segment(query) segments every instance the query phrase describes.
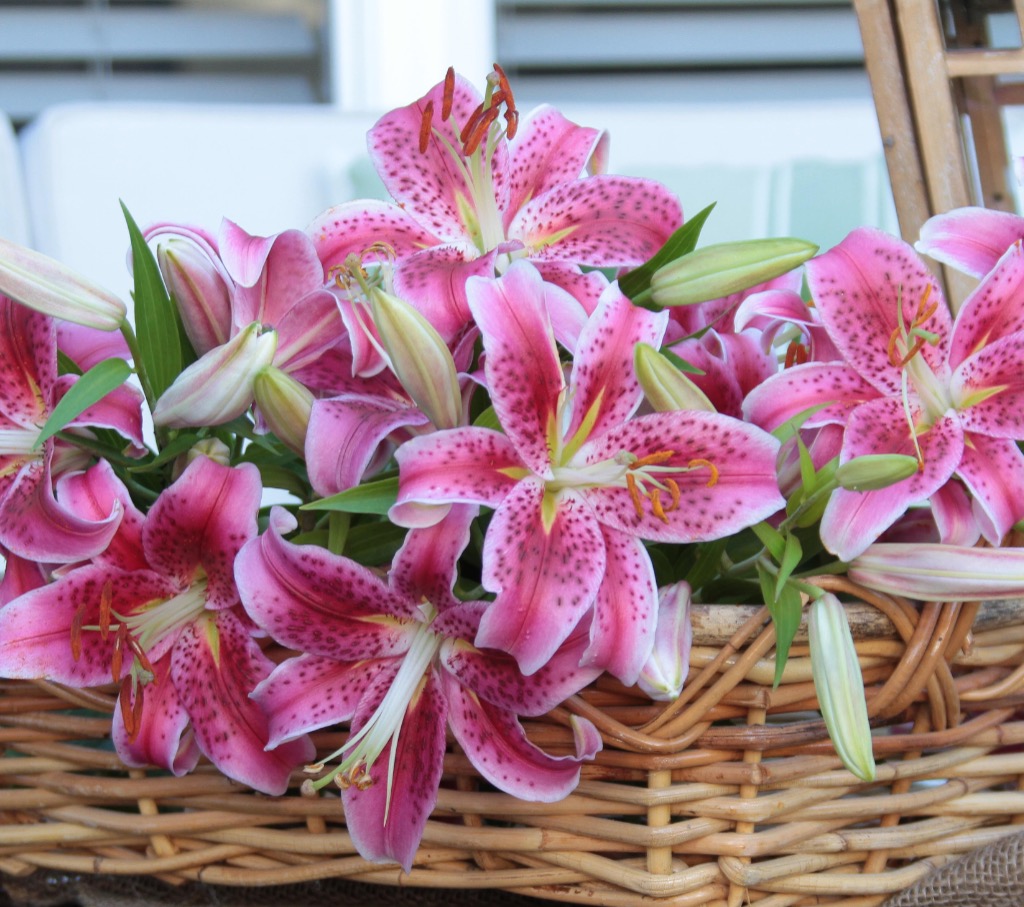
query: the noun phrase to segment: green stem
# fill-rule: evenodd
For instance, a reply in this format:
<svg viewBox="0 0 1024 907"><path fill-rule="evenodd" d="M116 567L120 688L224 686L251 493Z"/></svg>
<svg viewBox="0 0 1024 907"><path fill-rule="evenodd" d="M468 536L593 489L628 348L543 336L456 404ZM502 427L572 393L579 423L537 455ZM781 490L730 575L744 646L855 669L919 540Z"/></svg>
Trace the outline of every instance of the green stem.
<svg viewBox="0 0 1024 907"><path fill-rule="evenodd" d="M156 402L156 396L142 357L137 338L129 322L125 319L121 324L120 331L126 342L135 368L136 373L150 409L154 409Z"/></svg>

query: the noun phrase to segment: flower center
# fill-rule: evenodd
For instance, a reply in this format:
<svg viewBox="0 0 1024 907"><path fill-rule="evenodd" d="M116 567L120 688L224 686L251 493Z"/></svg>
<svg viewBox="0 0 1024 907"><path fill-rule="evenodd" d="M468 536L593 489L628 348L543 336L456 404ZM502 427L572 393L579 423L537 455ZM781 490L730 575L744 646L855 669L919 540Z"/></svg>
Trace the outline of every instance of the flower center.
<svg viewBox="0 0 1024 907"><path fill-rule="evenodd" d="M452 116L455 86L454 69L450 68L446 76L440 115L441 123L450 121L458 139L456 148L440 130L433 128L434 109L433 99L424 104L419 139L420 154L427 153L432 136L446 149L469 192L469 199L458 193L456 201L464 229L480 252L485 253L499 246L506 239L503 219L495 195L493 164L495 150L501 141L514 138L517 130L519 115L508 79L501 67L495 64L494 70L488 77L484 99L461 125ZM503 106L505 126L498 122Z"/></svg>
<svg viewBox="0 0 1024 907"><path fill-rule="evenodd" d="M389 808L394 767L402 724L409 709L416 702L425 684L428 671L444 639L429 628L437 612L427 603L422 606L425 618L416 628L398 671L379 705L363 726L336 751L320 763L306 767L307 772L320 772L326 763L338 758L343 759L331 772L315 781L308 779L303 783L303 792L309 795L332 781L344 790L354 785L361 790L367 789L373 782L370 770L384 749L391 745L387 777L387 800L385 817Z"/></svg>
<svg viewBox="0 0 1024 907"><path fill-rule="evenodd" d="M81 640L83 631L98 632L105 643L113 633L113 644L110 662L112 681L121 684L119 703L126 731L133 741L141 726L144 686L154 680L155 672L147 653L202 615L206 609L207 578L202 572L186 590L167 599L150 601L133 614L122 615L112 609L113 586L109 579L100 592L99 625L83 625L86 602L81 604L72 621L71 634L72 657L77 661L81 653ZM129 673L122 679L122 670L126 656L131 659Z"/></svg>
<svg viewBox="0 0 1024 907"><path fill-rule="evenodd" d="M564 488L609 487L621 487L627 489L638 518L645 517L648 506L655 517L665 523L669 522L668 515L679 508L681 497L679 484L674 477L700 469L709 470L708 487L716 485L720 473L712 461L702 458L691 459L685 464L670 464L677 455L677 451L666 449L639 457L629 451L621 451L614 457L594 464L559 466L553 468L553 479L546 483L548 493L556 493Z"/></svg>

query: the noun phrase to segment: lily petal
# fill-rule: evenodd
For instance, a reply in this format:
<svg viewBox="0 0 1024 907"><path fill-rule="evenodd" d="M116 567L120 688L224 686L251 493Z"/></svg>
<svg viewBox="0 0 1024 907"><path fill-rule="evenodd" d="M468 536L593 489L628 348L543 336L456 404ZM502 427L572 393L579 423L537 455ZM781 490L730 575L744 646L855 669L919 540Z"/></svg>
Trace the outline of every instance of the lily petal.
<svg viewBox="0 0 1024 907"><path fill-rule="evenodd" d="M559 399L565 384L551 325L544 303L544 284L538 272L528 262L517 261L497 280L473 279L467 285L469 306L482 333L486 353L485 374L493 405L503 428L523 460L535 474L546 475L550 470L552 439L559 429L557 413Z"/></svg>
<svg viewBox="0 0 1024 907"><path fill-rule="evenodd" d="M167 770L176 776L182 776L194 769L201 754L190 725L190 719L170 678L170 659L169 654L153 664L155 678L144 686L140 726L134 740L126 731L121 708L115 709L112 728L112 736L118 756L126 765L139 767L156 766ZM130 703L134 705L136 696L131 696Z"/></svg>
<svg viewBox="0 0 1024 907"><path fill-rule="evenodd" d="M279 665L255 687L251 696L268 718L267 747L273 748L315 730L351 719L361 698L372 680L390 663L387 659L352 662L343 662L331 657L303 654Z"/></svg>
<svg viewBox="0 0 1024 907"><path fill-rule="evenodd" d="M598 523L590 509L573 494L546 502L544 485L536 479L525 479L504 499L492 518L484 543L482 581L485 588L498 596L482 618L476 641L477 646L500 649L514 656L525 675L534 673L547 662L594 602L605 568L604 543ZM554 509L550 517L544 513L549 508Z"/></svg>
<svg viewBox="0 0 1024 907"><path fill-rule="evenodd" d="M461 607L452 593L457 577L457 561L469 543L471 523L478 513L479 507L468 505L457 505L452 507L444 518L433 526L414 529L408 533L402 547L396 556L389 577L392 589L398 594L414 601L426 598L438 611L450 607Z"/></svg>
<svg viewBox="0 0 1024 907"><path fill-rule="evenodd" d="M291 772L315 758L315 749L308 738L301 738L281 745L271 751L266 750L269 733L266 716L248 694L272 671L273 663L266 657L235 614L225 611L209 613L184 627L171 654L171 676L183 704L191 719L197 745L218 769L230 777L269 795L281 795L286 791Z"/></svg>
<svg viewBox="0 0 1024 907"><path fill-rule="evenodd" d="M913 504L926 499L948 481L960 462L964 449L963 431L954 413L945 416L917 438L924 466L917 474L880 490L857 492L839 488L832 495L821 520L821 538L827 549L843 560L849 560L859 554ZM841 461L845 462L858 455L892 453L915 456L916 450L900 400L896 398L881 398L863 405L852 413L845 436Z"/></svg>
<svg viewBox="0 0 1024 907"><path fill-rule="evenodd" d="M974 513L983 535L990 544L998 546L1016 523L1024 518L1024 501L1019 490L1024 486L1024 455L1014 441L1007 439L996 439L969 433L962 459L955 473L966 483L974 500ZM960 540L942 536L943 543Z"/></svg>
<svg viewBox="0 0 1024 907"><path fill-rule="evenodd" d="M1012 213L975 207L965 207L931 217L922 226L916 248L922 253L975 277L980 277L990 271L1010 246L1024 238L1024 218Z"/></svg>
<svg viewBox="0 0 1024 907"><path fill-rule="evenodd" d="M591 630L591 643L582 657L581 664L600 667L629 687L636 683L653 647L658 616L658 596L654 569L649 555L640 539L602 526L606 555L605 573L595 601L595 612Z"/></svg>
<svg viewBox="0 0 1024 907"><path fill-rule="evenodd" d="M577 751L574 755L555 757L548 755L529 741L514 714L484 702L453 680L446 683L445 689L450 701L449 721L454 736L476 769L487 780L503 791L524 800L535 802L555 802L568 796L578 784L581 762L591 759L600 748L600 737L593 725L585 719L578 719Z"/></svg>
<svg viewBox="0 0 1024 907"><path fill-rule="evenodd" d="M1024 439L1024 341L1024 329L990 343L968 358L954 371L950 384L950 394L959 412L965 429L972 432L1006 439Z"/></svg>
<svg viewBox="0 0 1024 907"><path fill-rule="evenodd" d="M892 362L888 353L890 337L901 328L897 313L902 310L902 323L908 329L913 325L938 337L936 344L926 343L919 352L934 374L941 377L946 376L952 318L936 279L908 244L875 228L861 228L854 231L836 247L808 262L806 266L808 281L821 321L846 361L871 384L884 394L899 395L901 388L901 368ZM933 306L935 310L926 318L916 321L920 308Z"/></svg>
<svg viewBox="0 0 1024 907"><path fill-rule="evenodd" d="M294 528L294 519L282 508L273 508L269 531L243 545L235 563L238 591L247 613L277 641L297 650L345 661L356 661L400 654L408 648L407 624L418 615L413 605L391 592L374 572L316 546L295 545L282 539L282 533Z"/></svg>
<svg viewBox="0 0 1024 907"><path fill-rule="evenodd" d="M1009 247L962 305L954 325L949 357L951 366L956 367L978 350L1003 338L1024 331L1024 250L1019 239Z"/></svg>
<svg viewBox="0 0 1024 907"><path fill-rule="evenodd" d="M393 738L368 770L372 782L364 789L352 783L342 794L348 831L361 856L372 862L398 862L407 873L411 867L428 818L434 807L442 774L448 704L438 677L431 671L426 674L421 687L407 709L397 742ZM374 681L360 705L352 724L353 733L357 732L383 699L392 677L385 671Z"/></svg>
<svg viewBox="0 0 1024 907"><path fill-rule="evenodd" d="M596 267L616 266L631 267L641 265L655 254L682 223L682 208L673 193L660 183L635 177L599 175L559 184L528 202L508 224L508 237L522 240L531 258L542 260L570 260L579 264Z"/></svg>
<svg viewBox="0 0 1024 907"><path fill-rule="evenodd" d="M458 502L497 506L516 484L518 476L525 472L522 461L512 443L507 437L490 429L468 427L436 432L411 439L400 446L395 454L400 469L398 504L412 502L444 504Z"/></svg>
<svg viewBox="0 0 1024 907"><path fill-rule="evenodd" d="M214 609L227 608L238 603L234 577L234 561L243 544L257 534L256 520L262 492L259 470L252 464L242 464L237 467L224 466L206 457L197 457L170 487L164 491L150 509L143 532L143 541L149 564L162 573L174 577L183 588L191 584L197 568L201 565L207 578L207 607Z"/></svg>

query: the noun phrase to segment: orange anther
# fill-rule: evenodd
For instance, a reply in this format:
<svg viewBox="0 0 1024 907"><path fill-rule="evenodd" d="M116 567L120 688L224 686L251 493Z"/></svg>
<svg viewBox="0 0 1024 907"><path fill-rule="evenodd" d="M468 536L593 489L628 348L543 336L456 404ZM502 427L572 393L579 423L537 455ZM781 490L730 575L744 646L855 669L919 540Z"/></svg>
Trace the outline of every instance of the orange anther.
<svg viewBox="0 0 1024 907"><path fill-rule="evenodd" d="M643 506L643 498L637 485L635 477L628 471L625 475L625 479L628 491L638 517L642 519L645 514Z"/></svg>
<svg viewBox="0 0 1024 907"><path fill-rule="evenodd" d="M112 584L109 579L104 585L101 591L100 601L99 622L101 637L104 642L108 639L110 627L112 606Z"/></svg>
<svg viewBox="0 0 1024 907"><path fill-rule="evenodd" d="M664 481L671 495L671 505L667 508L666 512L671 512L678 509L680 503L681 495L678 483L667 477Z"/></svg>
<svg viewBox="0 0 1024 907"><path fill-rule="evenodd" d="M459 137L461 143L465 145L471 132L474 128L478 120L482 115L484 111L484 104L482 101L467 119L463 127Z"/></svg>
<svg viewBox="0 0 1024 907"><path fill-rule="evenodd" d="M669 521L661 502L661 493L659 489L655 488L650 491L648 496L651 503L652 511L658 519L667 524Z"/></svg>
<svg viewBox="0 0 1024 907"><path fill-rule="evenodd" d="M81 657L81 641L85 610L85 603L83 602L76 610L71 623L71 648L73 660L76 661Z"/></svg>
<svg viewBox="0 0 1024 907"><path fill-rule="evenodd" d="M506 123L506 135L509 140L513 139L517 133L519 118L519 114L516 109L508 108L504 116Z"/></svg>
<svg viewBox="0 0 1024 907"><path fill-rule="evenodd" d="M703 458L696 458L689 461L688 466L692 468L699 468L703 467L709 469L711 474L706 484L706 487L712 487L717 484L719 477L719 470L711 461Z"/></svg>
<svg viewBox="0 0 1024 907"><path fill-rule="evenodd" d="M432 128L432 121L434 105L432 100L428 100L424 107L420 130L419 143L419 150L421 154L425 153L429 146L429 141Z"/></svg>
<svg viewBox="0 0 1024 907"><path fill-rule="evenodd" d="M676 455L676 452L672 450L662 450L641 457L631 463L628 468L632 470L638 469L647 466L660 464L667 461Z"/></svg>
<svg viewBox="0 0 1024 907"><path fill-rule="evenodd" d="M491 107L486 110L478 119L466 140L464 144L464 154L471 155L478 149L487 131L498 115L499 111L499 107Z"/></svg>
<svg viewBox="0 0 1024 907"><path fill-rule="evenodd" d="M784 368L789 368L794 365L806 363L809 359L809 354L807 348L803 343L794 340L787 347L784 364Z"/></svg>
<svg viewBox="0 0 1024 907"><path fill-rule="evenodd" d="M449 67L446 74L444 85L441 117L442 121L447 121L451 114L454 99L455 81L455 72L454 67Z"/></svg>

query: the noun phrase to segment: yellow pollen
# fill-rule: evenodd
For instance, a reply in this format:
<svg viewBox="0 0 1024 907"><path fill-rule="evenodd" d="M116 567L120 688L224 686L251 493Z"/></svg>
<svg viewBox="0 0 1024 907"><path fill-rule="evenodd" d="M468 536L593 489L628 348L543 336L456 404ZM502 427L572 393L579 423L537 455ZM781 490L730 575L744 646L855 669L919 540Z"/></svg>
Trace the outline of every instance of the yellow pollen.
<svg viewBox="0 0 1024 907"><path fill-rule="evenodd" d="M696 458L689 461L688 466L695 469L703 467L708 469L711 474L706 484L706 487L712 487L717 484L719 477L719 470L711 461L703 458Z"/></svg>

